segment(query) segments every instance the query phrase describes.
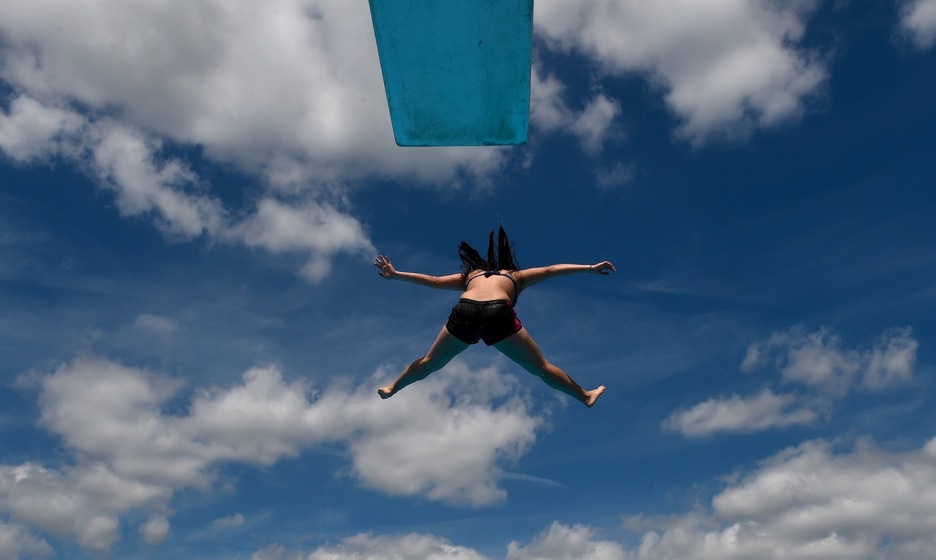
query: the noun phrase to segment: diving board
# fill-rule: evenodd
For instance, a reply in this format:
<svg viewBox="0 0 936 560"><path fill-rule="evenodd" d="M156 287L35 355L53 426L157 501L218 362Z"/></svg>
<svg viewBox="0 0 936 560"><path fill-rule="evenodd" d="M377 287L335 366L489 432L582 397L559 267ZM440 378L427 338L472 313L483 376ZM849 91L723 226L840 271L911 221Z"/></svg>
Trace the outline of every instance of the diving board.
<svg viewBox="0 0 936 560"><path fill-rule="evenodd" d="M529 117L533 0L369 0L383 79L396 143L401 146L460 146L521 144L527 141Z"/></svg>

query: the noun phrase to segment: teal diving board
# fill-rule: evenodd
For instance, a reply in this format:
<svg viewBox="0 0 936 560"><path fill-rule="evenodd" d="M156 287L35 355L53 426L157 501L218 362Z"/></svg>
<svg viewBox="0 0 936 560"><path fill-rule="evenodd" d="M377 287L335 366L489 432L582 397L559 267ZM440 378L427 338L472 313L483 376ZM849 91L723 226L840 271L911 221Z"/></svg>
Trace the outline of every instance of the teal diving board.
<svg viewBox="0 0 936 560"><path fill-rule="evenodd" d="M381 67L395 140L399 146L462 146L523 144L527 141L529 116L533 0L369 0Z"/></svg>

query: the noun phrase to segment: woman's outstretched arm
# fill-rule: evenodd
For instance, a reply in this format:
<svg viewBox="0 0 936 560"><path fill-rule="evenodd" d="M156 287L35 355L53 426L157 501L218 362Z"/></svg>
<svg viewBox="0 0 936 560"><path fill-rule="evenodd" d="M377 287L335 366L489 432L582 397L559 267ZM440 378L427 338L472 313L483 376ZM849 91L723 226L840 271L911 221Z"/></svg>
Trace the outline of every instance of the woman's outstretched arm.
<svg viewBox="0 0 936 560"><path fill-rule="evenodd" d="M575 264L556 264L548 266L525 269L518 273L521 284L521 286L525 288L541 282L550 278L574 274L585 273L607 275L616 270L613 264L607 260L599 263L591 265Z"/></svg>
<svg viewBox="0 0 936 560"><path fill-rule="evenodd" d="M375 258L374 264L380 271L378 274L382 277L389 280L399 280L424 286L440 289L446 289L462 291L464 288L463 278L460 273L443 276L434 276L420 273L397 271L392 264L388 256L380 255Z"/></svg>

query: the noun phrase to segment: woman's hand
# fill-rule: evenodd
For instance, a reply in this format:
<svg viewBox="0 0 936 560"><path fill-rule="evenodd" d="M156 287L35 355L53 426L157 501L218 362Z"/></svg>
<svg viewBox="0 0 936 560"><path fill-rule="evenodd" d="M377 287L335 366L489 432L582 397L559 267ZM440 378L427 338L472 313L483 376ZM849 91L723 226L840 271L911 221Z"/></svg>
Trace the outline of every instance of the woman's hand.
<svg viewBox="0 0 936 560"><path fill-rule="evenodd" d="M612 263L608 261L604 261L590 266L590 272L599 274L604 275L609 275L613 271L617 272Z"/></svg>
<svg viewBox="0 0 936 560"><path fill-rule="evenodd" d="M379 275L386 279L392 279L397 273L388 256L380 255L374 259L374 265L380 270Z"/></svg>

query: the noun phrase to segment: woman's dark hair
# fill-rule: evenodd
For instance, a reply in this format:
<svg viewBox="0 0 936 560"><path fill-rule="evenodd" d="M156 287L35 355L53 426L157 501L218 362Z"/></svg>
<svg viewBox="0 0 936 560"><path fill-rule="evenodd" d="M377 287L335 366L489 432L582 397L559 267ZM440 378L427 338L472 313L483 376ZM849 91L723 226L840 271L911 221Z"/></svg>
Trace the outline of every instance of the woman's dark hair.
<svg viewBox="0 0 936 560"><path fill-rule="evenodd" d="M513 246L510 242L503 227L499 227L497 241L495 246L494 231L490 231L486 259L481 257L480 253L463 240L458 247L459 256L462 262L461 268L463 276L467 276L471 272L475 270L499 270L518 271L519 267L513 256Z"/></svg>

